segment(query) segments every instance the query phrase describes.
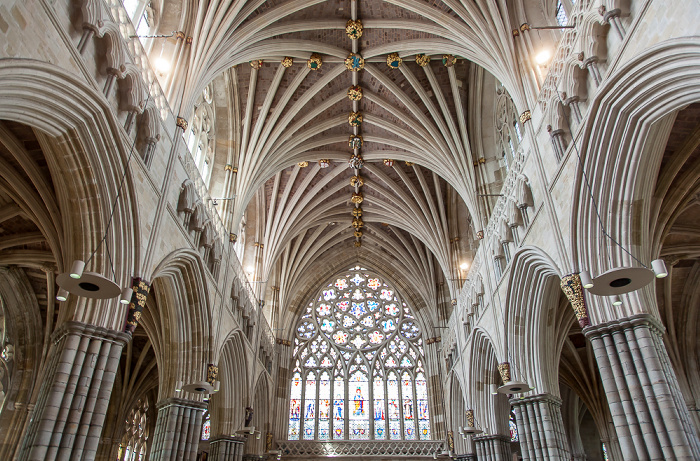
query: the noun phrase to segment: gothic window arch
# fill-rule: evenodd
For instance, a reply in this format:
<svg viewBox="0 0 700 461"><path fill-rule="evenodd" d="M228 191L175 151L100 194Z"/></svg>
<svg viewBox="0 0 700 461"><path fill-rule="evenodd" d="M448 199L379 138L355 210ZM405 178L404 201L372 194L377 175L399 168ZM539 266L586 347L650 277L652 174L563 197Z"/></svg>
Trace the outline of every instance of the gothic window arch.
<svg viewBox="0 0 700 461"><path fill-rule="evenodd" d="M187 134L182 133L186 138L186 143L196 166L204 183L208 185L211 173L215 152L215 115L211 84L204 89L202 94L196 107L194 116Z"/></svg>
<svg viewBox="0 0 700 461"><path fill-rule="evenodd" d="M117 459L121 461L141 461L146 459L147 449L147 444L149 440L149 431L148 416L149 403L147 397L142 398L144 399L139 399L129 413L126 422L126 429L119 448Z"/></svg>
<svg viewBox="0 0 700 461"><path fill-rule="evenodd" d="M407 304L403 302L395 290L380 277L363 268L357 266L319 290L313 301L308 304L295 329L288 432L288 440L431 440L431 433L424 351L421 331Z"/></svg>

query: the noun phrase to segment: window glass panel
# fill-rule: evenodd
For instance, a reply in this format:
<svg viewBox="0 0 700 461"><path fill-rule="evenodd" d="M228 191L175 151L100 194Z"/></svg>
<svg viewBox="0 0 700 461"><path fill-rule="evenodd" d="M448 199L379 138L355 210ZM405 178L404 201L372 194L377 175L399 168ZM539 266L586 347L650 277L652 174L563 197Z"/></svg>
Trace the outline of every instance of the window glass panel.
<svg viewBox="0 0 700 461"><path fill-rule="evenodd" d="M288 439L293 440L387 440L429 440L431 436L425 375L422 365L424 351L420 328L409 307L400 299L400 295L381 278L357 266L341 274L319 290L296 324L294 343L294 358L296 365L291 382Z"/></svg>
<svg viewBox="0 0 700 461"><path fill-rule="evenodd" d="M556 14L556 18L558 25L563 26L569 25L568 24L568 17L565 10L561 0L557 1Z"/></svg>
<svg viewBox="0 0 700 461"><path fill-rule="evenodd" d="M374 438L378 440L382 440L386 438L386 424L384 384L382 377L378 376L374 378L373 386L374 404Z"/></svg>
<svg viewBox="0 0 700 461"><path fill-rule="evenodd" d="M322 372L319 383L319 429L318 427L319 435L319 440L329 440L330 424L330 401L331 381L328 372Z"/></svg>
<svg viewBox="0 0 700 461"><path fill-rule="evenodd" d="M306 382L305 397L304 430L304 440L314 440L315 416L316 416L315 411L316 383L314 372L309 372Z"/></svg>

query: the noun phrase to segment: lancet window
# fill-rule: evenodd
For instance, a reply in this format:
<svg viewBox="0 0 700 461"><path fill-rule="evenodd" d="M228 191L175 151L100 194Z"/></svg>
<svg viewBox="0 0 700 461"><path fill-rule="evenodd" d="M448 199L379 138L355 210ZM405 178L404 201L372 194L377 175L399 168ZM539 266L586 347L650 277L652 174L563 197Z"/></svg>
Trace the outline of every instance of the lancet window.
<svg viewBox="0 0 700 461"><path fill-rule="evenodd" d="M138 400L135 406L129 413L126 423L126 430L119 448L117 459L121 461L140 461L145 459L147 451L147 445L149 437L149 432L147 415L149 404L147 397Z"/></svg>
<svg viewBox="0 0 700 461"><path fill-rule="evenodd" d="M394 289L379 277L357 266L321 289L315 298L306 308L296 327L293 357L294 368L291 379L288 440L431 440L431 434L424 352L421 331L408 305L402 301Z"/></svg>

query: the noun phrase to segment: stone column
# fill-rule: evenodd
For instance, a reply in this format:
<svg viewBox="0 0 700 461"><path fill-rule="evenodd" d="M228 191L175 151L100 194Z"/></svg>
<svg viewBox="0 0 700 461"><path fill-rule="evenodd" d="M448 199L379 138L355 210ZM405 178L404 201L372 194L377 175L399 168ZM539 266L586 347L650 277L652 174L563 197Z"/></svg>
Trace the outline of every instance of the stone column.
<svg viewBox="0 0 700 461"><path fill-rule="evenodd" d="M218 436L210 440L210 448L209 459L212 461L240 461L243 459L244 447L246 439L242 437Z"/></svg>
<svg viewBox="0 0 700 461"><path fill-rule="evenodd" d="M540 394L523 398L510 399L510 403L514 407L523 460L539 460L544 459L554 461L569 461L571 456L566 439L561 411L562 400L550 394Z"/></svg>
<svg viewBox="0 0 700 461"><path fill-rule="evenodd" d="M130 338L127 334L91 325L72 321L62 324L52 335L53 346L48 358L35 408L18 455L18 460L95 459L97 449L115 377L123 347Z"/></svg>
<svg viewBox="0 0 700 461"><path fill-rule="evenodd" d="M649 314L640 314L631 317L585 328L584 333L592 344L620 446L625 459L633 460L695 460L700 459L700 441L693 427L662 338L664 326Z"/></svg>
<svg viewBox="0 0 700 461"><path fill-rule="evenodd" d="M510 446L510 437L499 435L486 435L473 438L476 446L477 458L480 461L511 461L512 457Z"/></svg>
<svg viewBox="0 0 700 461"><path fill-rule="evenodd" d="M202 417L207 405L203 402L188 400L172 397L157 403L158 413L151 451L151 460L195 461L202 428Z"/></svg>
<svg viewBox="0 0 700 461"><path fill-rule="evenodd" d="M626 32L622 23L620 19L621 14L621 10L618 8L607 11L604 14L603 19L605 23L611 24L617 33L621 41L625 39Z"/></svg>

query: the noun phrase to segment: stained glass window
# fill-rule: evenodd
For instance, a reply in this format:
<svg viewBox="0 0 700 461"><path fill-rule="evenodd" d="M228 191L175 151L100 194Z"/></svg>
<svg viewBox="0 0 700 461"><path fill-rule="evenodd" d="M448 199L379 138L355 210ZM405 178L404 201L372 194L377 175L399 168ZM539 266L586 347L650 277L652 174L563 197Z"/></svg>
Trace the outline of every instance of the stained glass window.
<svg viewBox="0 0 700 461"><path fill-rule="evenodd" d="M603 460L608 461L609 459L607 451L607 447L606 447L605 443L602 443Z"/></svg>
<svg viewBox="0 0 700 461"><path fill-rule="evenodd" d="M205 416L204 421L202 427L201 440L208 440L210 439L211 431L211 422L209 413L207 412Z"/></svg>
<svg viewBox="0 0 700 461"><path fill-rule="evenodd" d="M555 11L556 18L558 25L563 26L567 26L568 24L568 17L563 4L562 4L561 0L557 1L556 9L556 13Z"/></svg>
<svg viewBox="0 0 700 461"><path fill-rule="evenodd" d="M511 410L509 418L509 425L511 440L511 442L515 442L519 441L518 429L517 428L515 411L516 410L512 409Z"/></svg>
<svg viewBox="0 0 700 461"><path fill-rule="evenodd" d="M320 290L314 301L307 306L296 326L294 344L294 367L291 379L288 440L431 440L427 385L423 363L423 345L420 329L408 306L401 299L397 292L381 278L358 266L349 270Z"/></svg>

